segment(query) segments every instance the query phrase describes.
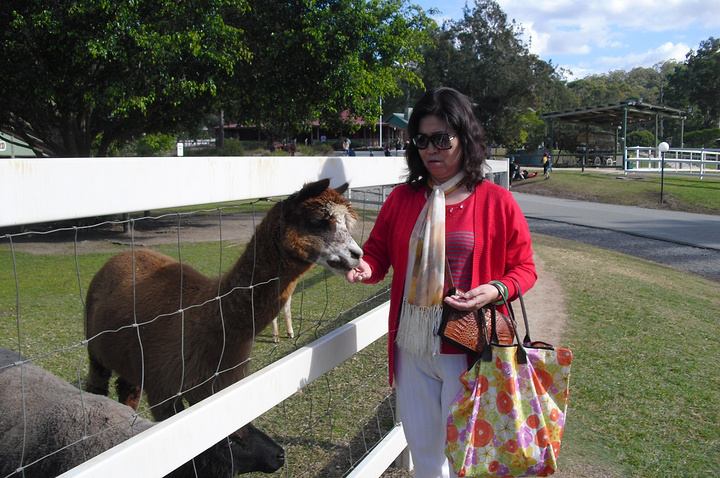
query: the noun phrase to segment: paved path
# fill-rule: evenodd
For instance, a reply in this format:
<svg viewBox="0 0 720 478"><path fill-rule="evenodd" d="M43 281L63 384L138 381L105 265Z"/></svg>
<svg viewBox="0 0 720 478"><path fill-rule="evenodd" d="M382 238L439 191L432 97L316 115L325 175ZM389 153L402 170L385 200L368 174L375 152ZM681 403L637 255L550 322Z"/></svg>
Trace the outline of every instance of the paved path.
<svg viewBox="0 0 720 478"><path fill-rule="evenodd" d="M535 233L572 240L661 263L689 273L695 274L720 283L720 216L702 215L556 199L534 195L513 193L526 216L531 233Z"/></svg>
<svg viewBox="0 0 720 478"><path fill-rule="evenodd" d="M604 204L562 199L519 193L512 193L527 218L542 219L583 226L600 228L634 235L698 247L720 250L720 216L717 216Z"/></svg>

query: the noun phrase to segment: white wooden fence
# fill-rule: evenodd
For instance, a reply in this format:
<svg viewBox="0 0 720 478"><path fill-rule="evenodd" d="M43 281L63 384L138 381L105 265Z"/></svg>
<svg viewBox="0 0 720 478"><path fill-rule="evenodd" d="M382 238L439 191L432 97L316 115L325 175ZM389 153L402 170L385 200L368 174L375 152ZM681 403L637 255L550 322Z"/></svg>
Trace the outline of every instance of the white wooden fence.
<svg viewBox="0 0 720 478"><path fill-rule="evenodd" d="M664 159L656 148L646 147L627 147L628 158L624 166L624 172L660 173L662 169L665 174L699 176L701 179L707 177L720 178L720 150L712 149L696 149L674 148L664 153Z"/></svg>
<svg viewBox="0 0 720 478"><path fill-rule="evenodd" d="M401 183L405 173L404 157L358 157L217 157L26 159L0 159L0 227L118 214L155 209L252 199L290 194L300 188L304 182L330 177L332 188L348 181L353 188ZM284 400L386 334L389 304L385 303L321 338L135 437L64 474L68 477L90 477L163 476ZM352 476L379 476L407 446L399 423L354 470ZM506 161L488 161L500 184L507 185L508 170Z"/></svg>

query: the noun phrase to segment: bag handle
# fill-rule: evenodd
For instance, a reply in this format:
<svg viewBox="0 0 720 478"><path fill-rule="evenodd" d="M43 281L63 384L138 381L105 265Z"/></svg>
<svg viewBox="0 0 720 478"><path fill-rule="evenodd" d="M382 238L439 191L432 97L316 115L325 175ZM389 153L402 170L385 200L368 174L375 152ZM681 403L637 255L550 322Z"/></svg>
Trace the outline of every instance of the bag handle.
<svg viewBox="0 0 720 478"><path fill-rule="evenodd" d="M520 286L517 280L513 278L510 279L514 282L518 292L518 296L520 303L526 332L525 336L523 340L523 344L528 344L533 342L530 337L529 324L525 305L522 291Z"/></svg>
<svg viewBox="0 0 720 478"><path fill-rule="evenodd" d="M510 306L504 291L499 285L493 284L498 290L501 296L503 303L506 307L517 342L517 359L519 364L527 364L527 354L521 341L518 332L514 311ZM485 362L492 362L492 345L500 346L497 334L497 320L495 311L493 307L491 314L491 340L484 346L481 356L481 360ZM526 329L528 324L526 311L523 303L521 301ZM519 284L512 278L515 283L520 292ZM530 339L526 333L526 339Z"/></svg>
<svg viewBox="0 0 720 478"><path fill-rule="evenodd" d="M529 324L526 310L525 306L522 292L519 284L517 280L513 278L510 279L515 283L517 288L522 311L524 320L526 333L522 343L526 346L535 347L550 348L554 348L554 346L546 342L540 341L532 341L530 337Z"/></svg>
<svg viewBox="0 0 720 478"><path fill-rule="evenodd" d="M518 282L513 278L510 279L515 283L517 289L524 321L526 334L522 342L518 342L524 344L531 343L529 328L529 324L526 309L522 292ZM493 283L499 292L502 300L508 312L508 314L514 322L516 319L516 315L512 306L505 294L505 289L497 284Z"/></svg>

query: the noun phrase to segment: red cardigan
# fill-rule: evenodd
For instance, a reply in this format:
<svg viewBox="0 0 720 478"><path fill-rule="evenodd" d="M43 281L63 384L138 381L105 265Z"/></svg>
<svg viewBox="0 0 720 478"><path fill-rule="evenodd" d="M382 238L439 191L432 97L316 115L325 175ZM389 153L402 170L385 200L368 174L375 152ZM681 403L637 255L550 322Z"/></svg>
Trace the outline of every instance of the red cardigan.
<svg viewBox="0 0 720 478"><path fill-rule="evenodd" d="M537 278L531 245L531 237L525 217L509 191L488 181L484 181L475 188L475 243L473 259L472 289L493 280L502 281L507 287L512 301L519 295L512 279L517 280L524 293L533 286ZM409 239L416 220L426 201L424 187L414 191L407 183L393 189L380 211L375 225L363 247L365 260L372 269L372 275L365 283L377 283L385 277L391 266L393 270L390 305L388 346L390 381L392 386L394 369L394 346L398 325L407 265Z"/></svg>

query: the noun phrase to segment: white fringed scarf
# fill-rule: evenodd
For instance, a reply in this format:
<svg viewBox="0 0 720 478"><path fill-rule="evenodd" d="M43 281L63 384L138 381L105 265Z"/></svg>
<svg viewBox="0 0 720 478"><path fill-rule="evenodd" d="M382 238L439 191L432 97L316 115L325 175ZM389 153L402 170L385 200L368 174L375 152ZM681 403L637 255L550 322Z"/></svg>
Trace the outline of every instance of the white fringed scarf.
<svg viewBox="0 0 720 478"><path fill-rule="evenodd" d="M445 196L457 188L464 175L462 171L444 183L432 186L432 191L414 226L409 243L407 268L406 272L403 299L396 342L404 351L416 356L430 356L440 353L441 343L437 333L441 321L445 275Z"/></svg>

